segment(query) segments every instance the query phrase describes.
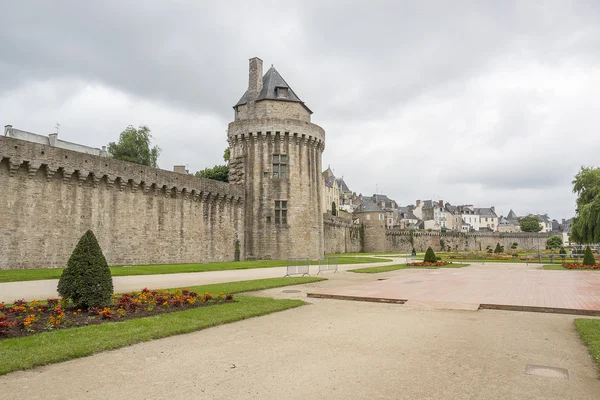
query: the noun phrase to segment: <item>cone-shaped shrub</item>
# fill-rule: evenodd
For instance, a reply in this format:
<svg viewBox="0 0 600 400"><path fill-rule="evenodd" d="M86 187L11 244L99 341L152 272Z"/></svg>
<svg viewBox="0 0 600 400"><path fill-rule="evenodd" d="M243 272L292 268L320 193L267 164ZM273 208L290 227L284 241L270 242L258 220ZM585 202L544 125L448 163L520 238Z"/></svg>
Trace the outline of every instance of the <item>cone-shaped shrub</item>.
<svg viewBox="0 0 600 400"><path fill-rule="evenodd" d="M561 247L559 253L560 254L567 254L567 253L564 247Z"/></svg>
<svg viewBox="0 0 600 400"><path fill-rule="evenodd" d="M502 253L503 251L503 250L499 243L498 242L494 250L494 253Z"/></svg>
<svg viewBox="0 0 600 400"><path fill-rule="evenodd" d="M430 262L435 263L437 260L436 256L432 248L430 247L429 246L425 254L423 262Z"/></svg>
<svg viewBox="0 0 600 400"><path fill-rule="evenodd" d="M583 265L586 265L591 266L595 265L595 260L591 249L588 245L585 250L583 261Z"/></svg>
<svg viewBox="0 0 600 400"><path fill-rule="evenodd" d="M61 297L71 299L76 306L82 308L86 308L95 306L108 305L113 293L113 285L111 273L106 260L103 254L95 236L91 230L88 230L81 238L68 261L67 266L64 270L59 281L57 290Z"/></svg>

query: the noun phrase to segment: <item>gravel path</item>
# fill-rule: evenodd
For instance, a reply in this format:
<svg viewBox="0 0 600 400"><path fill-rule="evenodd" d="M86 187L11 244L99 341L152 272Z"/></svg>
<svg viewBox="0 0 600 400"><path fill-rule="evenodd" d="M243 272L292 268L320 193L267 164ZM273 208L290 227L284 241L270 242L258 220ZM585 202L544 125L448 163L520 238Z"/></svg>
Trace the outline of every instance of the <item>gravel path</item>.
<svg viewBox="0 0 600 400"><path fill-rule="evenodd" d="M270 268L263 268L217 271L184 273L126 276L113 277L114 290L116 293L136 290L140 290L146 287L155 289L162 288L171 288L218 283L281 277L285 276L287 267L272 267ZM17 299L36 300L59 296L56 290L58 283L57 279L43 280L16 282L6 282L0 283L0 302L11 302ZM406 262L406 258L394 258L392 262L339 265L339 270L343 272L349 269L363 268L388 264ZM318 269L318 265L311 265L310 270L311 276L316 276Z"/></svg>
<svg viewBox="0 0 600 400"><path fill-rule="evenodd" d="M445 311L401 305L314 299L309 299L312 304L299 308L184 335L154 341L63 363L0 377L0 397L10 399L155 399L171 398L214 399L424 399L598 399L600 386L595 367L573 326L574 316L488 310L474 311ZM374 277L349 274L329 274L330 281L265 291L257 294L272 297L306 299L305 293L314 289L346 285ZM568 379L524 374L527 364L566 368L569 374ZM297 294L283 291L300 290Z"/></svg>

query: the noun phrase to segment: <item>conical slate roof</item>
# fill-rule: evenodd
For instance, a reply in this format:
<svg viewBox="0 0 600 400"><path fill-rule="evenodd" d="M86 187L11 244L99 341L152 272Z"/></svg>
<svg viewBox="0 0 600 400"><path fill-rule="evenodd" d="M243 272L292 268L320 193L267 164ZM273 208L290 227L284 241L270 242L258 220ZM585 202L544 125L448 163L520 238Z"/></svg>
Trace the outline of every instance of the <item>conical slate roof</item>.
<svg viewBox="0 0 600 400"><path fill-rule="evenodd" d="M506 219L511 220L517 220L518 218L515 213L514 213L512 209L511 209L509 213L506 218Z"/></svg>
<svg viewBox="0 0 600 400"><path fill-rule="evenodd" d="M263 86L255 101L267 100L288 101L301 103L312 115L312 112L296 94L293 90L281 76L275 68L272 66L263 77ZM244 94L234 107L245 104L247 103L248 90ZM283 88L287 89L287 97L278 97L276 88Z"/></svg>

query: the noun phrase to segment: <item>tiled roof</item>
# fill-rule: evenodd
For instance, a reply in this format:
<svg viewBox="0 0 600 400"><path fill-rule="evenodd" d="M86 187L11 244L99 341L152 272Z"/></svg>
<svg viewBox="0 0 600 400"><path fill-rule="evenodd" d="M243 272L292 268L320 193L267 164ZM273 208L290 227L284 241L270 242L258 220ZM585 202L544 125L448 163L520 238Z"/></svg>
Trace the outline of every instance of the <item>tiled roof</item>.
<svg viewBox="0 0 600 400"><path fill-rule="evenodd" d="M296 94L293 90L281 76L273 66L263 75L263 84L262 89L255 100L255 101L268 100L287 101L301 103L312 115L312 112ZM234 107L248 103L247 102L248 90L247 90ZM276 90L278 88L287 88L287 97L278 97Z"/></svg>

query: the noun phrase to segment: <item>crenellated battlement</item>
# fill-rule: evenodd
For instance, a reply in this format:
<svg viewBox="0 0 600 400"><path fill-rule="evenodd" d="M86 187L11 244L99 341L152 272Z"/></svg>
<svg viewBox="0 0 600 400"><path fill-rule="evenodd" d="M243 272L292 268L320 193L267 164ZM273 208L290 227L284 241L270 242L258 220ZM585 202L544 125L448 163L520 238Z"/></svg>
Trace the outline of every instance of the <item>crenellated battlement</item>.
<svg viewBox="0 0 600 400"><path fill-rule="evenodd" d="M29 178L33 178L41 169L47 180L61 178L63 183L83 185L86 181L94 187L102 186L120 191L127 190L151 195L177 198L181 197L195 201L205 201L244 202L244 193L242 188L226 183L173 172L108 158L68 150L7 137L0 136L0 163L7 163L10 176L14 176L21 169L26 170Z"/></svg>
<svg viewBox="0 0 600 400"><path fill-rule="evenodd" d="M219 261L232 261L236 257L244 258L244 244L239 242L243 236L245 197L243 187L188 175L8 137L0 137L0 186L4 189L0 201L0 269L63 267L80 237L88 229L93 230L109 263L113 265L188 263Z"/></svg>
<svg viewBox="0 0 600 400"><path fill-rule="evenodd" d="M486 237L504 239L508 239L513 238L517 239L532 238L536 239L543 238L548 238L555 234L551 233L510 232L468 232L470 233L458 232L422 231L416 230L394 229L386 229L386 235L391 236L411 236L411 232L413 236L436 236L445 237L468 238L477 238Z"/></svg>
<svg viewBox="0 0 600 400"><path fill-rule="evenodd" d="M238 145L260 141L273 142L286 140L297 145L313 146L323 151L325 147L325 133L323 129L315 124L293 119L253 119L249 120L236 121L229 124L228 141L231 147ZM260 127L260 131L257 131L257 127Z"/></svg>

